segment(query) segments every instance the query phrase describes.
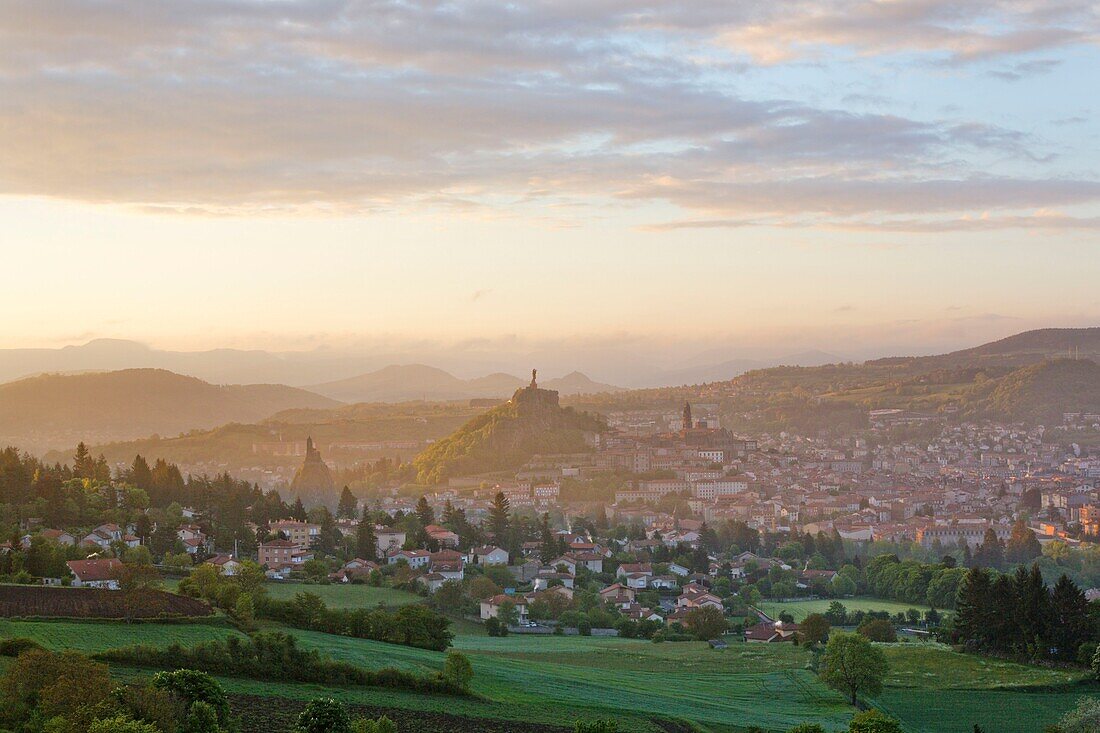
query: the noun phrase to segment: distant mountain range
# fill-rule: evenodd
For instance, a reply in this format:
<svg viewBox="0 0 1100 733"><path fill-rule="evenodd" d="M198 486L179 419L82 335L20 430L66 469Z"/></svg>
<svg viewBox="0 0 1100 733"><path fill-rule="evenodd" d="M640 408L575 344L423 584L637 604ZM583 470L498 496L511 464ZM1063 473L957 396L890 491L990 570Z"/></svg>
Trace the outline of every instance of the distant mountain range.
<svg viewBox="0 0 1100 733"><path fill-rule="evenodd" d="M397 391L381 394L386 401L417 398L458 399L470 396L506 396L528 380L493 370L519 370L517 364L560 372L585 365L622 378L609 381L630 388L693 384L730 379L748 370L780 365L811 366L843 361L841 357L821 352L806 352L778 358L730 358L730 348L717 348L698 355L676 368L664 368L641 359L596 350L579 356L566 350L471 361L453 356L376 351L359 353L320 349L309 351L275 352L226 348L192 352L154 349L138 342L115 339L96 339L83 344L58 348L0 349L0 383L45 373L72 373L143 368L163 369L217 384L273 383L297 386L326 385L363 378L365 382L390 380ZM613 389L610 384L589 381L583 374L575 373L545 383L565 395ZM425 373L424 361L468 374L489 373L486 377L459 381ZM353 400L378 393L371 389L356 391L349 384L338 389L352 389ZM411 370L406 378L395 373L400 367ZM388 372L375 378L371 375L379 371Z"/></svg>
<svg viewBox="0 0 1100 733"><path fill-rule="evenodd" d="M894 357L869 361L868 364L880 364L914 362L934 367L978 366L1015 367L1033 364L1050 359L1075 358L1100 361L1100 327L1085 328L1055 328L1031 330L971 348L934 356L914 357Z"/></svg>
<svg viewBox="0 0 1100 733"><path fill-rule="evenodd" d="M506 398L529 382L513 375L497 373L478 378L463 380L441 369L419 364L392 366L351 378L308 387L310 391L345 402L396 402L416 400L439 401L479 398ZM596 382L577 371L563 377L541 381L539 385L545 389L558 391L562 395L588 394L624 391L622 388Z"/></svg>
<svg viewBox="0 0 1100 733"><path fill-rule="evenodd" d="M0 384L0 444L14 444L28 450L41 451L52 448L68 448L82 440L99 443L144 437L153 434L167 435L234 422L255 422L283 410L298 408L329 408L339 405L336 401L298 388L266 384L216 386L195 378L155 369L129 369L111 372L68 375L43 375Z"/></svg>

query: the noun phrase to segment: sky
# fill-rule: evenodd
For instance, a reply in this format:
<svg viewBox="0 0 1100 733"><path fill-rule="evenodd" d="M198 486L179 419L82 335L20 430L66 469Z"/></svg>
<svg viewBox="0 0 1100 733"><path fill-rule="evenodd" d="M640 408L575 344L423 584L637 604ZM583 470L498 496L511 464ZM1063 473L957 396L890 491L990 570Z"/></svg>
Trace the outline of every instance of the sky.
<svg viewBox="0 0 1100 733"><path fill-rule="evenodd" d="M403 350L590 349L621 343L671 365L714 355L779 355L817 348L849 358L947 351L1036 327L1100 325L1100 6L1090 0L780 0L764 3L711 0L383 1L313 0L0 0L0 246L4 276L0 348L63 345L100 337L131 338L161 348L367 349L398 344Z"/></svg>

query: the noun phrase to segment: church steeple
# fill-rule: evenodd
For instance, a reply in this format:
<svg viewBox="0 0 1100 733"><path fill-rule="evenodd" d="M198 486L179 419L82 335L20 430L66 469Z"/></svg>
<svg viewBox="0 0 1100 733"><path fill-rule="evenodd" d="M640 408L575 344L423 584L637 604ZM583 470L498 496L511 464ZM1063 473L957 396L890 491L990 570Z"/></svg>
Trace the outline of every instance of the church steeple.
<svg viewBox="0 0 1100 733"><path fill-rule="evenodd" d="M694 426L691 408L689 402L685 401L682 419L684 430L691 430Z"/></svg>

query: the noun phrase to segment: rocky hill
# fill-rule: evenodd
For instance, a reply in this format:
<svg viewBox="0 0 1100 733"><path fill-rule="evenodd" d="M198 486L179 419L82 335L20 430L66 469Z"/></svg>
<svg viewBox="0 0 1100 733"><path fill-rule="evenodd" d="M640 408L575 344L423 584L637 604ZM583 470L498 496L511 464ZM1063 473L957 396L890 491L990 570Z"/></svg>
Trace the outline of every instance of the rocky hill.
<svg viewBox="0 0 1100 733"><path fill-rule="evenodd" d="M605 431L606 425L596 417L560 406L557 391L538 388L534 384L516 391L509 401L472 419L451 435L435 443L414 459L419 483L432 484L454 477L517 468L536 454L579 452L586 450L585 433Z"/></svg>

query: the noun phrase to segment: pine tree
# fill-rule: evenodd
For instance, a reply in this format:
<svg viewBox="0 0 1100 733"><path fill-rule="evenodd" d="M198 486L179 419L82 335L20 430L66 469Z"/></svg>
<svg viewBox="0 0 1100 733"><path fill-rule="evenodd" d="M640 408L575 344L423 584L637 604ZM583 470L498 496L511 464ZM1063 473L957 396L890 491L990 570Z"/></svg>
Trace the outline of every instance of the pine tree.
<svg viewBox="0 0 1100 733"><path fill-rule="evenodd" d="M1042 555L1042 549L1036 535L1027 526L1022 518L1015 523L1005 548L1005 559L1011 564L1026 563Z"/></svg>
<svg viewBox="0 0 1100 733"><path fill-rule="evenodd" d="M434 511L427 501L425 496L422 495L418 501L416 508L416 513L423 528L435 523L435 518Z"/></svg>
<svg viewBox="0 0 1100 733"><path fill-rule="evenodd" d="M989 624L989 643L993 649L1000 651L1006 651L1019 644L1020 631L1016 616L1017 599L1015 586L1008 575L1000 575L993 581L990 601L991 609L991 616Z"/></svg>
<svg viewBox="0 0 1100 733"><path fill-rule="evenodd" d="M346 484L343 488L339 499L336 518L355 518L358 501L352 493Z"/></svg>
<svg viewBox="0 0 1100 733"><path fill-rule="evenodd" d="M955 628L963 642L981 648L987 645L993 620L992 597L991 598L992 584L989 571L983 568L976 567L969 570L960 588L956 607Z"/></svg>
<svg viewBox="0 0 1100 733"><path fill-rule="evenodd" d="M984 533L983 540L975 556L975 563L980 566L996 569L1002 568L1004 564L1004 549L1003 544L992 527L988 527Z"/></svg>
<svg viewBox="0 0 1100 733"><path fill-rule="evenodd" d="M291 515L293 519L300 521L306 521L307 515L304 505L300 496L298 496L291 510Z"/></svg>
<svg viewBox="0 0 1100 733"><path fill-rule="evenodd" d="M558 548L556 540L550 526L548 513L544 513L542 517L540 528L540 559L544 564L548 564L558 556L557 553Z"/></svg>
<svg viewBox="0 0 1100 733"><path fill-rule="evenodd" d="M78 445L74 457L73 472L76 477L83 479L92 479L95 475L95 461L91 456L87 446L82 440Z"/></svg>
<svg viewBox="0 0 1100 733"><path fill-rule="evenodd" d="M1088 603L1083 592L1067 575L1063 574L1054 586L1050 599L1051 615L1050 631L1047 637L1056 657L1064 661L1072 660L1076 658L1080 645L1088 639L1089 628L1088 617Z"/></svg>
<svg viewBox="0 0 1100 733"><path fill-rule="evenodd" d="M321 513L320 530L317 542L318 548L324 555L330 555L334 553L341 539L341 535L335 524L335 520L332 513L327 507L321 506Z"/></svg>
<svg viewBox="0 0 1100 733"><path fill-rule="evenodd" d="M1019 638L1016 645L1022 651L1028 651L1033 657L1041 654L1042 640L1047 637L1050 611L1050 597L1037 564L1033 564L1030 570L1022 566L1017 568L1013 581L1015 587L1016 605L1014 612L1019 630Z"/></svg>
<svg viewBox="0 0 1100 733"><path fill-rule="evenodd" d="M490 511L489 520L489 527L498 546L504 547L508 542L510 523L510 503L503 492L498 492L494 498Z"/></svg>
<svg viewBox="0 0 1100 733"><path fill-rule="evenodd" d="M377 539L375 532L373 519L368 508L364 506L363 512L357 527L356 544L356 551L357 557L369 560L375 560L378 554Z"/></svg>
<svg viewBox="0 0 1100 733"><path fill-rule="evenodd" d="M152 472L145 458L139 454L135 456L130 469L129 476L129 481L139 488L148 491L152 486Z"/></svg>

